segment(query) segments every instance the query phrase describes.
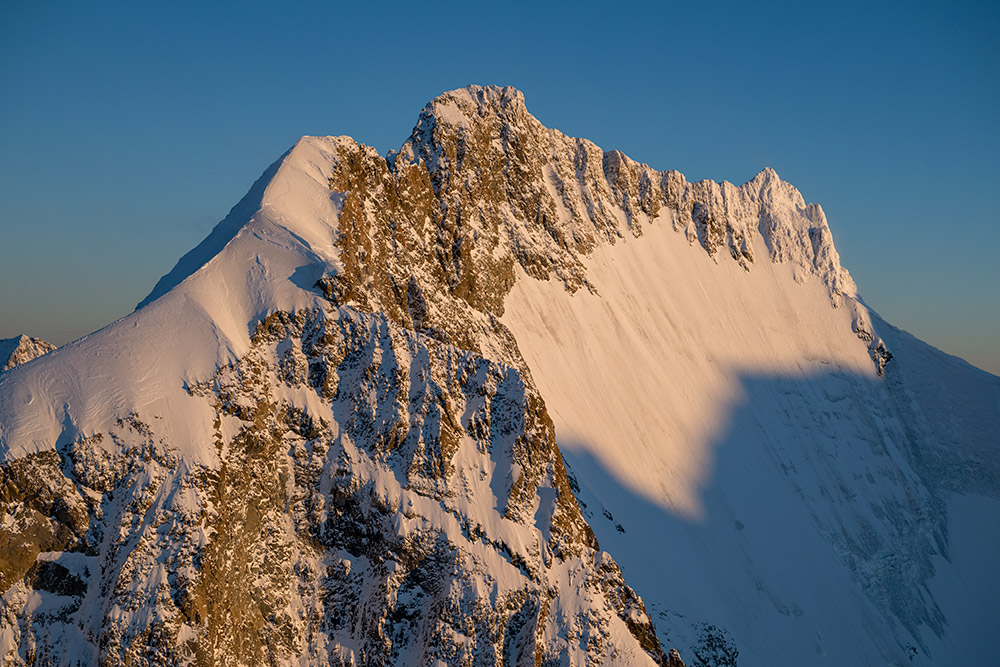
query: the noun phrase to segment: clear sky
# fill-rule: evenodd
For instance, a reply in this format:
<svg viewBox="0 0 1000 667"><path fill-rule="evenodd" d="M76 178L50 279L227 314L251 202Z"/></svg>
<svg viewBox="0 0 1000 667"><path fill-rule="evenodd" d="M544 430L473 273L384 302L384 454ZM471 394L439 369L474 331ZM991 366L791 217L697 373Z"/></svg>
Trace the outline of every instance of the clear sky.
<svg viewBox="0 0 1000 667"><path fill-rule="evenodd" d="M1000 2L671 3L398 3L261 3L31 2L8 0L0 4L0 338L25 332L61 345L129 313L184 252L195 246L241 197L260 173L302 134L347 134L384 152L406 140L422 106L439 93L473 83L511 84L523 90L529 110L545 124L662 169L678 169L688 177L743 182L768 165L825 209L841 256L869 305L898 326L989 371L1000 373L1000 69Z"/></svg>

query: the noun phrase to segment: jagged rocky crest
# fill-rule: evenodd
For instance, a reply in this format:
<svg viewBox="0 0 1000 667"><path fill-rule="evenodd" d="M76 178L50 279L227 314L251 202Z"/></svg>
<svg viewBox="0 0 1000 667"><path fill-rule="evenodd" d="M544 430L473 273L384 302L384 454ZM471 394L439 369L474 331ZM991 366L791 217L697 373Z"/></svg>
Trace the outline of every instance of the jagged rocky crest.
<svg viewBox="0 0 1000 667"><path fill-rule="evenodd" d="M43 340L22 334L13 338L0 340L0 372L6 371L43 355L55 349L55 346Z"/></svg>
<svg viewBox="0 0 1000 667"><path fill-rule="evenodd" d="M338 239L343 267L320 281L328 298L383 312L397 323L473 351L480 349L480 338L504 340L501 356L514 342L496 323L516 276L515 265L536 280L560 279L570 291L590 287L583 261L597 246L641 236L647 224L668 224L716 258L721 250L749 272L755 260L752 238L759 231L772 261L795 265L800 280L814 275L828 287L835 305L857 295L856 285L840 263L824 213L818 205L805 203L800 193L768 167L741 187L707 180L689 184L678 171L659 172L616 151L603 152L589 140L572 138L544 126L527 112L522 93L513 88L472 86L440 96L423 109L409 141L386 157L348 138L338 138L330 187L340 198ZM848 303L857 312L859 336L869 343L880 373L889 355L855 299Z"/></svg>
<svg viewBox="0 0 1000 667"><path fill-rule="evenodd" d="M849 274L841 267L822 208L814 204L806 205L798 191L767 168L743 186L707 181L688 183L678 171L659 172L616 151L605 152L585 139L571 138L544 126L526 111L522 94L513 88L472 87L443 95L423 109L413 133L401 150L384 159L374 150L346 139L338 142L338 164L330 180L331 189L345 194L342 213L350 223L342 229L346 269L339 277L357 282L373 281L381 260L393 261L401 247L424 252L417 257L405 254L407 264L436 260L431 269L436 281L478 310L495 315L503 313L503 297L513 282L514 262L536 279L560 278L571 292L588 285L582 259L600 243L615 243L628 236L641 236L645 225L661 219L716 256L721 249L749 271L755 260L750 237L759 230L773 261L790 262L826 283L834 296L857 294ZM366 225L386 226L388 247L368 247L363 238L371 236ZM378 219L365 223L360 220L365 203ZM397 295L405 288L391 270L388 277Z"/></svg>
<svg viewBox="0 0 1000 667"><path fill-rule="evenodd" d="M675 651L667 655L639 597L626 583L612 556L601 550L573 495L544 402L512 335L501 321L506 297L520 276L561 281L569 291L592 290L584 259L600 245L634 241L651 225L668 225L713 257L754 270L754 235L762 235L770 261L793 264L801 278L822 280L835 304L856 309L856 334L869 345L880 373L890 355L857 301L855 285L840 263L823 212L767 169L743 186L687 181L676 171L661 172L539 124L513 88L472 87L440 96L423 110L408 142L386 157L348 138L303 138L273 172L321 169L328 192L311 195L334 212L329 221L283 213L261 187L260 215L241 227L230 219L210 236L212 256L187 258L135 313L85 344L119 346L125 332L167 312L209 314L213 339L196 344L220 346L217 370L192 377L189 368L166 381L183 387L202 441L192 443L167 424L178 417L146 411L143 400L113 394L114 414L74 409L70 401L46 413L5 417L0 475L0 651L10 664L291 664L683 664ZM228 264L215 257L281 244L311 258L292 274L298 301L264 296L281 279L264 261ZM251 308L237 317L195 291L201 274L248 291ZM83 343L46 365L45 378L82 368ZM35 380L28 372L7 375L0 389L15 397ZM182 335L174 330L152 333L145 345Z"/></svg>

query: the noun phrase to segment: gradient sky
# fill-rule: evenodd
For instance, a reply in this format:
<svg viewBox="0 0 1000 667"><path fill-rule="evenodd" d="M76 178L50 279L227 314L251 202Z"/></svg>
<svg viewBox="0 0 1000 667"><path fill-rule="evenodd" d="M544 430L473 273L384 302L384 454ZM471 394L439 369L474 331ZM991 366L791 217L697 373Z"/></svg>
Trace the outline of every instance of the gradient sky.
<svg viewBox="0 0 1000 667"><path fill-rule="evenodd" d="M925 341L1000 375L1000 104L1000 4L993 2L925 3L659 3L478 6L474 3L354 3L347 9L331 3L66 3L7 0L0 5L0 339L25 332L61 345L129 313L184 252L195 246L241 197L261 172L302 134L347 134L384 152L405 141L423 105L441 92L474 83L512 84L524 91L528 108L543 123L660 168L678 169L691 180L706 178L743 183L766 165L825 208L841 257L871 308Z"/></svg>

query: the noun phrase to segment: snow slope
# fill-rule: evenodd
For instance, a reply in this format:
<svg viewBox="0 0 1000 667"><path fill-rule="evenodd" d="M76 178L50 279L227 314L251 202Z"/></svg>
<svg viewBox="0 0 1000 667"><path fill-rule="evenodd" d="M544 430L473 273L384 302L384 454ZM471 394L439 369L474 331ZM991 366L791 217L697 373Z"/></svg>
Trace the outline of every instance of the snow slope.
<svg viewBox="0 0 1000 667"><path fill-rule="evenodd" d="M600 543L614 554L653 614L661 638L691 657L707 625L725 629L738 648L741 665L796 664L989 664L997 649L994 633L969 631L969 620L1000 617L1000 593L995 576L979 579L983 563L996 555L992 541L969 539L967 516L956 516L957 508L972 504L990 527L998 522L997 446L1000 442L999 380L875 320L893 356L882 379L853 327L860 304L834 306L825 284L814 277L796 281L788 263L761 264L748 273L733 262L717 262L672 230L668 218L651 223L640 240L599 248L585 263L596 292L570 294L553 283L520 277L508 300L504 321L514 334L553 417L560 446ZM988 493L989 500L951 493ZM764 241L758 234L753 249L761 251Z"/></svg>
<svg viewBox="0 0 1000 667"><path fill-rule="evenodd" d="M6 456L14 458L99 432L119 415L132 413L160 415L165 429L195 462L212 464L215 453L200 444L212 441L208 412L187 392L187 386L212 375L218 367L248 351L254 325L272 311L313 306L322 301L317 291L309 291L318 276L315 265L337 264L332 240L336 229L336 209L326 182L337 148L338 138L302 138L292 150L271 166L245 197L203 243L186 255L132 314L41 359L23 374L17 369L1 377L2 399L0 403L0 437Z"/></svg>

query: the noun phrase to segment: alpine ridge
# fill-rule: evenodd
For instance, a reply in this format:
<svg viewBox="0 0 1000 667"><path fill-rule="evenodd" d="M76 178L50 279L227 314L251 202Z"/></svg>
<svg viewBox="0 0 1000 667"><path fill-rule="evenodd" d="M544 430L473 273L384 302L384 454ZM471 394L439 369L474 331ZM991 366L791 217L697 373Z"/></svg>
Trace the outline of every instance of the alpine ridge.
<svg viewBox="0 0 1000 667"><path fill-rule="evenodd" d="M1000 380L901 333L867 308L838 256L824 212L768 168L743 185L687 180L542 126L513 87L473 86L441 95L423 109L408 141L386 156L347 137L304 137L272 165L210 235L162 278L133 314L0 377L0 657L9 664L676 665L974 663L1000 649L989 628L1000 594L988 557L1000 528Z"/></svg>

